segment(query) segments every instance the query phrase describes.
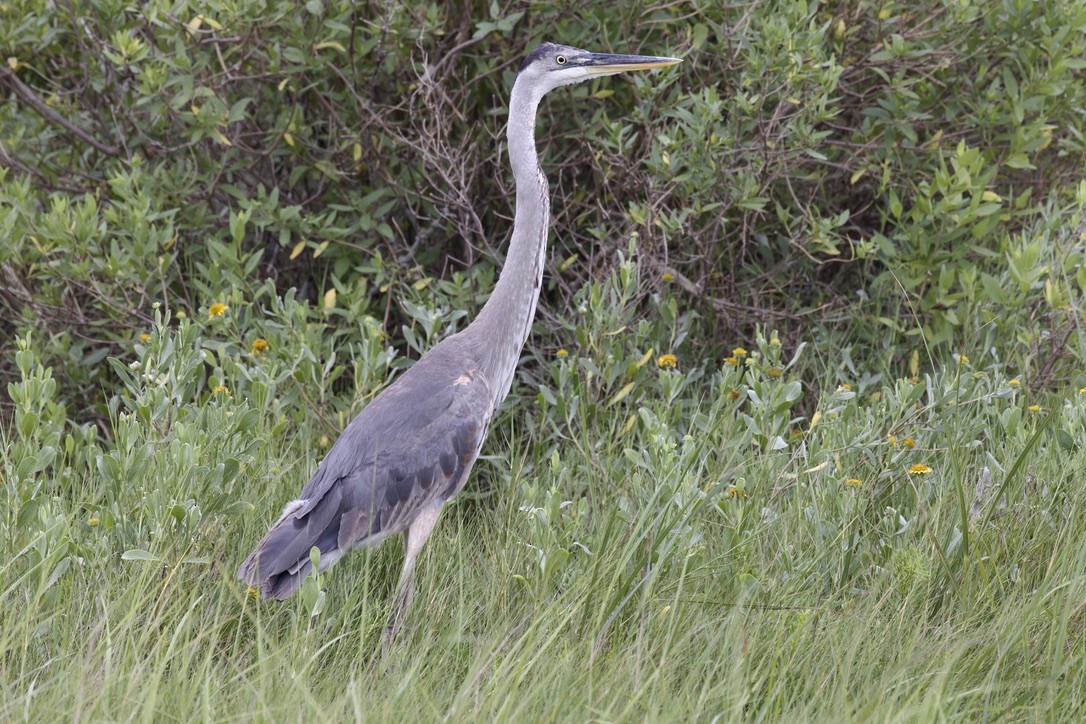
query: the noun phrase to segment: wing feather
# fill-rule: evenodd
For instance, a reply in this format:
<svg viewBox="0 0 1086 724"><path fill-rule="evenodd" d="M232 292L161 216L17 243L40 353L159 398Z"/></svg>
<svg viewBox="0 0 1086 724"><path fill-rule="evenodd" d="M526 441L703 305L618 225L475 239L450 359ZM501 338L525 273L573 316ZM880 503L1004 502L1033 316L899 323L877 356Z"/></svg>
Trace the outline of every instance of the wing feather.
<svg viewBox="0 0 1086 724"><path fill-rule="evenodd" d="M434 349L366 407L347 427L300 494L238 570L239 578L262 590L262 596L283 599L293 593L310 570L309 550L316 545L321 551L323 569L351 549L374 543L405 529L424 506L438 499L445 501L460 491L481 449L493 410L493 394L488 380L476 370L452 367L438 356L432 357Z"/></svg>

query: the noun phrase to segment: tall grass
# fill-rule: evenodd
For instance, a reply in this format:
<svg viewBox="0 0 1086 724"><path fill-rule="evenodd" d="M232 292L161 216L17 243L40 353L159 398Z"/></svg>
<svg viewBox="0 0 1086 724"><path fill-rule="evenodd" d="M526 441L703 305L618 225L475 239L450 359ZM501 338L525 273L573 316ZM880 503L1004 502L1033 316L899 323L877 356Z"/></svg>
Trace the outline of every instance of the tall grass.
<svg viewBox="0 0 1086 724"><path fill-rule="evenodd" d="M284 605L256 603L233 577L238 563L327 447L324 431L288 394L302 354L262 355L210 344L191 323L162 324L117 369L128 390L114 402L109 437L68 422L27 339L18 355L24 380L10 390L19 410L0 450L5 500L0 551L0 717L10 720L102 719L303 720L371 719L628 720L748 719L829 720L976 718L1080 719L1086 694L1082 661L1086 571L1086 526L1081 495L1086 395L1038 398L979 352L892 382L887 371L850 382L794 342L764 333L750 350L718 365L671 368L648 343L660 330L637 322L624 296L636 279L622 273L593 291L565 355L538 353L497 423L468 491L447 510L421 559L410 624L386 651L381 644L401 554L398 542L351 555ZM380 381L392 362L388 354L365 373ZM275 343L287 347L310 333L301 326ZM311 354L317 369L332 355L326 348Z"/></svg>

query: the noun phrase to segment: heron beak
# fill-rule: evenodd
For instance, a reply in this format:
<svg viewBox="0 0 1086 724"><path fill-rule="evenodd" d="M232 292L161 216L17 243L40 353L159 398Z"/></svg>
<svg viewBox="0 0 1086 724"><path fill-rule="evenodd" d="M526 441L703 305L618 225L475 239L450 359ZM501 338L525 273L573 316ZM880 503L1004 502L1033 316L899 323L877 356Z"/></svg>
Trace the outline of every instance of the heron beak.
<svg viewBox="0 0 1086 724"><path fill-rule="evenodd" d="M591 53L582 62L583 67L593 75L607 75L627 71L644 70L674 65L682 62L680 58L652 56L602 54Z"/></svg>

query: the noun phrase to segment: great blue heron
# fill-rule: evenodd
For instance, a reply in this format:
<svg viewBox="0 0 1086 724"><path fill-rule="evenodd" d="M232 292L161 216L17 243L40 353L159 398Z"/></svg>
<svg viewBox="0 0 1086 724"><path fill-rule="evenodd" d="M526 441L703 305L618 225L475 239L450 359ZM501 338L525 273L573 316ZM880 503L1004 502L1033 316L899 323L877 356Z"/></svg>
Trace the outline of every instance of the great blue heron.
<svg viewBox="0 0 1086 724"><path fill-rule="evenodd" d="M240 567L238 577L261 592L262 597L283 600L296 590L311 570L310 550L317 546L321 571L352 549L376 543L398 532L405 533L405 558L393 617L407 608L412 593L415 561L439 517L443 505L461 490L484 442L493 413L509 391L521 350L529 334L539 295L550 219L548 183L539 163L534 138L536 111L542 96L553 88L623 71L648 69L680 63L677 58L594 53L544 42L525 58L512 89L507 128L508 152L516 183L516 212L507 258L494 291L474 321L462 331L439 342L380 394L348 425L296 500L287 504L280 517Z"/></svg>

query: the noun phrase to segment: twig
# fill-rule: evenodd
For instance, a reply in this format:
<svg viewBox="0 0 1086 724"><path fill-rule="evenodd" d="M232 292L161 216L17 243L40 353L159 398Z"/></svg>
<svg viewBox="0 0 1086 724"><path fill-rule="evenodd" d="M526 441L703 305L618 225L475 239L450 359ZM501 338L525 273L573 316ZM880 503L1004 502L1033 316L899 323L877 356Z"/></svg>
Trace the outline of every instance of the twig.
<svg viewBox="0 0 1086 724"><path fill-rule="evenodd" d="M51 108L28 86L22 82L8 66L0 64L0 81L5 81L15 93L45 119L61 126L102 153L113 156L118 156L120 152L117 147L105 144L97 140L62 116L58 112Z"/></svg>

